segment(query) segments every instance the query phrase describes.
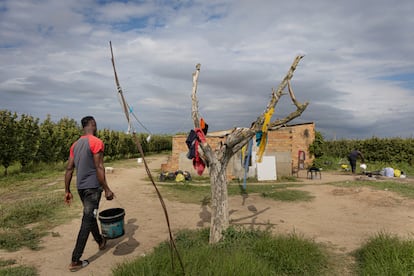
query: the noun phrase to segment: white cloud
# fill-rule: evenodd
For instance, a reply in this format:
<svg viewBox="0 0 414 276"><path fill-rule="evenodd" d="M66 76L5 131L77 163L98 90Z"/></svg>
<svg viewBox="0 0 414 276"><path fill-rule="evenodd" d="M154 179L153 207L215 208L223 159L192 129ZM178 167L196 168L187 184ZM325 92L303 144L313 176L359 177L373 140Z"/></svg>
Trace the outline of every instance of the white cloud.
<svg viewBox="0 0 414 276"><path fill-rule="evenodd" d="M53 119L66 116L78 119L88 110L93 111L102 126L124 130L124 118L116 98L116 91L110 59L109 40L113 43L118 75L128 101L133 105L141 120L152 127L153 132L166 133L191 127L191 102L192 74L197 63L202 64L199 82L200 109L213 130L241 125L248 126L263 110L268 101L272 86L276 88L297 54L307 54L297 68L292 83L298 100L311 102L299 121L315 121L317 127L331 135L355 137L411 135L404 125L391 123L397 120L402 122L412 114L410 108L413 104L413 82L392 78L403 74L414 75L414 61L413 37L409 35L414 24L414 5L408 0L391 3L387 1L314 1L307 3L300 1L221 1L105 1L105 5L95 1L33 0L13 1L0 1L0 107L42 118L51 113ZM292 106L288 101L282 101L277 108L277 116L284 116ZM26 104L36 101L37 105Z"/></svg>

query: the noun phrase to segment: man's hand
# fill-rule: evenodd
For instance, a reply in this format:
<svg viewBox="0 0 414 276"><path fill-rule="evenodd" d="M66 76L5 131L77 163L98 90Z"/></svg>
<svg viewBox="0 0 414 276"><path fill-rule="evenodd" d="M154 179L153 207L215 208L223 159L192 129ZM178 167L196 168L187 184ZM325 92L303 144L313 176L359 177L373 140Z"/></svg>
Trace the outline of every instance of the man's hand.
<svg viewBox="0 0 414 276"><path fill-rule="evenodd" d="M66 204L70 206L71 202L73 198L73 194L72 196L71 192L66 192L64 200Z"/></svg>
<svg viewBox="0 0 414 276"><path fill-rule="evenodd" d="M105 190L105 198L108 200L112 200L115 196L113 192L109 189L107 190Z"/></svg>

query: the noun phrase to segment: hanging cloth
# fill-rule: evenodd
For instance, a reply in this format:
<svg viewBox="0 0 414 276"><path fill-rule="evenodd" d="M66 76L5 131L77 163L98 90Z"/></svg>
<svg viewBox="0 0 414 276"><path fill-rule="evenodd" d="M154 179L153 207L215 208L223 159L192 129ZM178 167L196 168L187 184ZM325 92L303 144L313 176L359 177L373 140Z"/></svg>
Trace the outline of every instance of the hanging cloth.
<svg viewBox="0 0 414 276"><path fill-rule="evenodd" d="M264 117L264 121L261 132L262 132L261 138L260 140L259 149L257 155L257 162L260 163L262 162L262 158L266 147L267 141L267 137L268 127L272 116L274 111L274 108L272 107L265 113Z"/></svg>
<svg viewBox="0 0 414 276"><path fill-rule="evenodd" d="M245 154L247 149L247 145L244 145L241 150L241 166L245 167L244 166L245 160Z"/></svg>
<svg viewBox="0 0 414 276"><path fill-rule="evenodd" d="M256 131L256 145L257 147L261 144L260 143L262 136L262 132L260 129L257 133Z"/></svg>
<svg viewBox="0 0 414 276"><path fill-rule="evenodd" d="M201 176L203 173L205 168L205 164L198 151L199 143L205 143L206 141L206 137L205 139L204 133L200 128L196 128L195 130L196 136L197 134L197 139L195 139L195 156L193 159L193 166L197 173L197 174Z"/></svg>
<svg viewBox="0 0 414 276"><path fill-rule="evenodd" d="M192 159L195 158L196 152L196 145L197 135L195 131L193 130L191 130L186 140L186 142L189 152L188 150L187 157L188 159Z"/></svg>
<svg viewBox="0 0 414 276"><path fill-rule="evenodd" d="M200 120L200 128L203 132L205 136L206 135L208 131L208 125L202 117Z"/></svg>
<svg viewBox="0 0 414 276"><path fill-rule="evenodd" d="M251 156L253 144L253 139L250 139L248 143L246 151L247 151L247 156L241 160L245 161L244 162L244 170L245 170L243 186L244 190L246 190L246 184L247 174L249 170L249 166L251 165Z"/></svg>
<svg viewBox="0 0 414 276"><path fill-rule="evenodd" d="M203 143L206 143L206 140L204 132L199 128L196 128L195 131L197 135L198 140Z"/></svg>
<svg viewBox="0 0 414 276"><path fill-rule="evenodd" d="M200 141L196 140L195 145L196 149L195 156L193 159L193 166L197 173L197 174L201 176L203 173L205 168L205 164L200 155L198 151L199 142Z"/></svg>

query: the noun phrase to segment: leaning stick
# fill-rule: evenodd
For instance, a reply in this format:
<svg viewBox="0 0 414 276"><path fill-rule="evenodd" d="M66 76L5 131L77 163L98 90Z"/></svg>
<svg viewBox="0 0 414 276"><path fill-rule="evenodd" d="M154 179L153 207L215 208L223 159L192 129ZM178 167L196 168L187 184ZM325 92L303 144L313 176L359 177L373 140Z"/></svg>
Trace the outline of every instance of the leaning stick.
<svg viewBox="0 0 414 276"><path fill-rule="evenodd" d="M133 132L133 138L138 150L142 157L146 172L152 184L155 189L160 202L163 209L168 229L169 233L170 243L170 247L172 266L173 271L174 267L173 249L177 255L183 273L185 276L185 272L183 263L175 243L172 232L168 212L165 203L161 194L153 178L152 174L146 161L142 146L137 136ZM118 78L115 67L115 63L113 53L111 41L110 42L110 46L112 59L112 63L115 77L115 81L118 91L122 98L123 108L126 113L128 122L129 124L128 106L122 94L122 90L120 86Z"/></svg>

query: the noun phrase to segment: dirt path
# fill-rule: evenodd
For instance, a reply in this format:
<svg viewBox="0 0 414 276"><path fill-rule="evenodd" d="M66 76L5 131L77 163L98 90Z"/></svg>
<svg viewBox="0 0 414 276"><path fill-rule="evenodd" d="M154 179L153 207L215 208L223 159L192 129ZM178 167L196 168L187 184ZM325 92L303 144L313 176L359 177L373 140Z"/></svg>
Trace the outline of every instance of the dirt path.
<svg viewBox="0 0 414 276"><path fill-rule="evenodd" d="M307 180L302 174L303 183L321 184L301 186L297 189L309 191L316 198L310 202L293 203L272 201L253 194L246 198L236 196L229 199L230 219L236 224L251 226L274 224L273 231L280 233L300 233L319 242L327 244L339 253L351 252L360 246L367 238L381 231L397 234L404 237L411 237L414 226L414 200L406 199L388 191L380 191L367 188L341 188L322 184L327 182L354 179L352 175L332 174L323 173L322 179ZM101 210L114 207L125 208L125 235L116 239L109 240L106 250L100 252L91 237L88 242L83 257L92 261L89 266L77 272L76 275L111 275L111 269L118 264L147 253L160 242L169 239L163 211L152 187L148 180L143 180L146 176L142 163L136 168L115 168L114 172L106 176L117 197L116 201L102 201ZM23 250L11 253L0 251L2 258L15 259L21 264L36 266L41 275L75 275L67 269L81 220L75 219L69 223L56 227L50 231L59 235L50 235L43 239L40 251ZM184 204L165 200L169 212L171 225L174 230L185 228L192 229L209 226L209 209L195 204ZM166 156L147 157L151 169L159 169L161 164L166 162Z"/></svg>

